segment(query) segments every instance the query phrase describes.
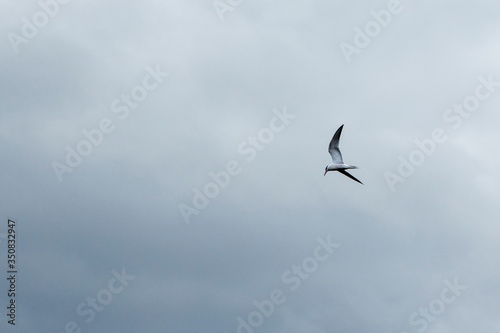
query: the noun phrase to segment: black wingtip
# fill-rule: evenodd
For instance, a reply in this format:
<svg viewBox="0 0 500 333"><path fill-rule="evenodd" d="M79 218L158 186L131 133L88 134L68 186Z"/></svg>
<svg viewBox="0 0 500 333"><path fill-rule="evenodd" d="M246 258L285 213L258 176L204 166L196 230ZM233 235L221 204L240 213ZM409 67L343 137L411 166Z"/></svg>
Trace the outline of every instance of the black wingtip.
<svg viewBox="0 0 500 333"><path fill-rule="evenodd" d="M364 185L363 183L356 178L350 174L345 170L339 169L341 170L336 170L338 171L344 175L361 184Z"/></svg>
<svg viewBox="0 0 500 333"><path fill-rule="evenodd" d="M336 136L338 140L339 139L342 132L343 128L344 125L341 125L337 130L334 135L334 139Z"/></svg>

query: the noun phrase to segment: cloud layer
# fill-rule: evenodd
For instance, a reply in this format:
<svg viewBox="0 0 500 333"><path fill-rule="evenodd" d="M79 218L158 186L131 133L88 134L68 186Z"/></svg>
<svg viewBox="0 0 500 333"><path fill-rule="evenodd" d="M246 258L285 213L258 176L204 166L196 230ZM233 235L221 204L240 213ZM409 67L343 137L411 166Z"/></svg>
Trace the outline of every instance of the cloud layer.
<svg viewBox="0 0 500 333"><path fill-rule="evenodd" d="M44 0L23 5L8 0L3 6L0 106L0 182L1 232L6 233L8 218L16 220L18 263L17 328L24 332L285 332L499 332L499 289L497 261L499 228L499 134L500 86L497 2L470 3L413 1L301 2L279 1L147 1L135 4ZM351 172L366 185L362 186L337 173L322 174L330 159L326 149L334 131L345 123L340 144L345 163L360 166ZM436 128L447 138L428 151L416 142L429 142ZM491 81L480 93L490 92L475 108L471 99L482 79ZM2 304L7 305L7 279L1 279ZM329 239L338 246L331 253L321 245ZM6 239L1 237L2 263L6 263ZM3 314L2 330L14 331ZM413 170L402 174L404 159ZM399 177L391 186L387 172ZM286 110L289 119L275 118Z"/></svg>

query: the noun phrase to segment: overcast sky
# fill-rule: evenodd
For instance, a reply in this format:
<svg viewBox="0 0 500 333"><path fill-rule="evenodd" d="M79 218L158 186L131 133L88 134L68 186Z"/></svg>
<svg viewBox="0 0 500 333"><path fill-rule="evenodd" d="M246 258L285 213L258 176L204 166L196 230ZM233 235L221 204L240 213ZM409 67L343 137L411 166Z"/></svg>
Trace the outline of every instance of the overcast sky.
<svg viewBox="0 0 500 333"><path fill-rule="evenodd" d="M166 332L415 333L499 332L500 328L499 210L500 26L498 1L486 0L478 4L467 1L382 0L336 1L192 0L121 2L45 0L1 3L0 106L0 268L1 332L94 332L99 333ZM15 219L17 236L16 325L7 324L7 218ZM332 161L326 149L334 133L344 123L340 146L345 162L360 167L350 171L364 186L334 171L323 176L325 166Z"/></svg>

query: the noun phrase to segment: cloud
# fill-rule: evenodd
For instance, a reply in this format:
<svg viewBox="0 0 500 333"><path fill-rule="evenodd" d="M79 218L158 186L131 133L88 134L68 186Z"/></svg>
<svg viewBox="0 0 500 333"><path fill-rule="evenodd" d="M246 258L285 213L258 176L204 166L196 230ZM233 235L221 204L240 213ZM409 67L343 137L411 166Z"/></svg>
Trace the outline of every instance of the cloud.
<svg viewBox="0 0 500 333"><path fill-rule="evenodd" d="M19 290L17 322L21 331L62 332L72 320L84 331L101 332L169 331L176 332L236 332L239 317L246 317L276 288L284 289L282 274L312 255L318 237L330 236L342 246L291 294L255 331L370 332L417 332L408 317L440 296L444 280L457 279L469 288L428 325L427 332L498 331L497 281L498 226L498 157L495 153L500 99L495 95L482 103L442 144L392 193L383 174L398 167L398 156L408 156L436 127L444 127L443 112L473 93L480 76L500 78L496 41L499 25L493 14L500 9L494 0L478 5L422 1L402 2L405 9L348 64L338 43L354 40L354 26L362 27L374 17L369 13L387 8L388 1L364 1L353 3L305 3L243 1L221 21L211 2L177 1L109 4L71 1L15 54L6 35L10 32L20 33L24 17L30 18L41 6L8 3L3 11L0 116L0 199L3 215L0 233L5 231L8 217L18 222ZM242 171L187 225L179 212L179 204L192 202L193 190L214 180L209 173L224 170L231 159L241 161ZM50 163L65 160L66 146L75 147L104 118L114 119L116 127L60 184ZM170 76L120 122L111 108L113 101L142 84L146 67L159 65ZM112 271L124 268L136 278L88 324L76 311L78 305L109 287ZM269 126L274 110L284 107L297 117L248 163L237 148ZM344 162L359 166L356 174L366 185L360 186L340 174L322 174L330 159L326 148L336 129L345 123L341 144ZM5 293L8 284L4 278L0 288ZM8 260L3 249L0 260Z"/></svg>

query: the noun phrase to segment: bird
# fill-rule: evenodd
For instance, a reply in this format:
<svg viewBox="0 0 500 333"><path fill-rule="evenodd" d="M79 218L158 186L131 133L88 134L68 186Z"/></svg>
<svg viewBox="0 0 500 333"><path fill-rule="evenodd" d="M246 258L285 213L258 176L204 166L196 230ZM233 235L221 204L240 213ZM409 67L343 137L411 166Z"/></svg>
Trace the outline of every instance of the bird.
<svg viewBox="0 0 500 333"><path fill-rule="evenodd" d="M338 129L335 133L329 145L328 151L332 158L333 161L334 162L326 166L324 176L326 175L328 171L337 171L359 183L364 184L345 170L349 169L357 169L357 167L352 165L344 164L343 160L342 155L339 148L339 141L344 124L338 128Z"/></svg>

